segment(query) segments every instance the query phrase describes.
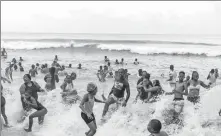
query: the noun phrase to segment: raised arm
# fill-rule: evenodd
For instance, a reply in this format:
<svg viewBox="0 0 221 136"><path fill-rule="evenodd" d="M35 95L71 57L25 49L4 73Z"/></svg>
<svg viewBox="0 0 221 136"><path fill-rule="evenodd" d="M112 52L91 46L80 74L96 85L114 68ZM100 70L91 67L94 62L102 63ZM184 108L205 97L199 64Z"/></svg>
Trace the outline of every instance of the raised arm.
<svg viewBox="0 0 221 136"><path fill-rule="evenodd" d="M98 99L94 98L95 102L101 103L105 103L105 102Z"/></svg>

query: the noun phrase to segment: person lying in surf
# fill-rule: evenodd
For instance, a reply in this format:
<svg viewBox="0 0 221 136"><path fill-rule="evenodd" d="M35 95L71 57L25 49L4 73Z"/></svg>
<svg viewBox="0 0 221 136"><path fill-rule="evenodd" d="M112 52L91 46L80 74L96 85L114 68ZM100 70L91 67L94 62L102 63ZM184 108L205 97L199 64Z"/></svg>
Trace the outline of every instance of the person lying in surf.
<svg viewBox="0 0 221 136"><path fill-rule="evenodd" d="M35 77L36 75L37 73L38 75L37 69L36 71L35 65L30 66L33 68L29 70L29 75L30 73L31 77Z"/></svg>
<svg viewBox="0 0 221 136"><path fill-rule="evenodd" d="M134 65L138 65L139 63L137 59L137 57L134 62Z"/></svg>
<svg viewBox="0 0 221 136"><path fill-rule="evenodd" d="M103 111L102 117L104 117L106 114L108 110L110 105L115 103L119 104L120 102L124 108L126 106L128 101L130 97L130 87L128 82L125 78L124 80L124 69L119 69L117 73L115 75L115 79L114 84L112 88L110 93L109 94L108 98L105 103L105 105ZM124 97L125 89L127 93L126 99L125 101Z"/></svg>
<svg viewBox="0 0 221 136"><path fill-rule="evenodd" d="M76 103L78 99L79 100L81 99L78 94L76 89L75 89L72 81L72 77L69 75L67 75L63 84L62 84L60 88L61 88L63 92L61 92L62 97L65 102L70 103Z"/></svg>
<svg viewBox="0 0 221 136"><path fill-rule="evenodd" d="M151 134L148 136L168 136L168 135L165 131L161 131L162 125L160 121L156 119L152 119L149 123L147 127L147 129Z"/></svg>
<svg viewBox="0 0 221 136"><path fill-rule="evenodd" d="M31 132L32 130L33 123L33 119L37 117L38 119L38 123L41 124L43 123L45 115L47 114L47 109L33 97L28 93L25 93L24 97L25 99L24 98L24 103L29 106L29 107L37 110L36 112L32 113L29 117L29 127L27 129L23 129L27 132Z"/></svg>
<svg viewBox="0 0 221 136"><path fill-rule="evenodd" d="M10 126L9 125L8 120L6 115L5 110L6 101L2 94L2 91L1 93L1 114L4 119L5 122L4 125L6 127ZM1 85L1 90L3 90L3 88ZM3 123L3 122L2 121L2 123Z"/></svg>
<svg viewBox="0 0 221 136"><path fill-rule="evenodd" d="M200 95L199 97L200 92L200 88L201 86L207 89L211 88L210 87L210 83L209 85L207 85L203 82L200 80L199 79L199 75L197 71L193 71L192 74L192 79L187 82L187 86L189 90L187 98L187 100L193 103L194 104L198 103L200 100Z"/></svg>
<svg viewBox="0 0 221 136"><path fill-rule="evenodd" d="M142 71L142 77L138 80L137 85L137 89L138 93L134 101L134 103L136 103L138 98L140 98L141 101L146 102L148 97L148 92L145 92L144 86L144 84L146 89L147 89L151 87L153 87L153 85L151 81L149 80L150 78L150 74L145 71Z"/></svg>

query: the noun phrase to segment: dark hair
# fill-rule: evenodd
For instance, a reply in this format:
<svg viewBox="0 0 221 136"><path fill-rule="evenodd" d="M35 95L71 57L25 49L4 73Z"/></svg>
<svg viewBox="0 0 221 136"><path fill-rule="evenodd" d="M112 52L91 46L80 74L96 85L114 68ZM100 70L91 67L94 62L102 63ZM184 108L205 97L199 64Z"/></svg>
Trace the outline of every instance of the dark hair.
<svg viewBox="0 0 221 136"><path fill-rule="evenodd" d="M110 62L108 62L108 66L110 66Z"/></svg>
<svg viewBox="0 0 221 136"><path fill-rule="evenodd" d="M214 73L216 71L213 69L211 69L211 73Z"/></svg>
<svg viewBox="0 0 221 136"><path fill-rule="evenodd" d="M19 62L18 65L21 66L21 62Z"/></svg>
<svg viewBox="0 0 221 136"><path fill-rule="evenodd" d="M48 66L47 62L44 66L45 66L46 69Z"/></svg>
<svg viewBox="0 0 221 136"><path fill-rule="evenodd" d="M54 83L55 77L55 69L56 71L55 67L51 67L49 70L50 74L52 77L51 84L54 85L55 81Z"/></svg>
<svg viewBox="0 0 221 136"><path fill-rule="evenodd" d="M39 63L36 63L36 66L39 66Z"/></svg>
<svg viewBox="0 0 221 136"><path fill-rule="evenodd" d="M72 64L69 64L69 67L72 67Z"/></svg>
<svg viewBox="0 0 221 136"><path fill-rule="evenodd" d="M148 128L148 131L151 133L159 133L162 127L162 125L160 121L156 119L152 119L149 123L148 126L151 128Z"/></svg>
<svg viewBox="0 0 221 136"><path fill-rule="evenodd" d="M192 74L191 80L193 80L193 74L196 73L199 75L197 71L193 71Z"/></svg>
<svg viewBox="0 0 221 136"><path fill-rule="evenodd" d="M27 76L31 81L31 77L30 74L26 74L23 76Z"/></svg>
<svg viewBox="0 0 221 136"><path fill-rule="evenodd" d="M137 61L137 58L135 58L135 61Z"/></svg>
<svg viewBox="0 0 221 136"><path fill-rule="evenodd" d="M174 66L174 65L170 65L170 69L175 67Z"/></svg>
<svg viewBox="0 0 221 136"><path fill-rule="evenodd" d="M160 82L159 80L155 80L156 84L154 85L157 86L161 87Z"/></svg>
<svg viewBox="0 0 221 136"><path fill-rule="evenodd" d="M35 65L30 66L34 69L35 67Z"/></svg>
<svg viewBox="0 0 221 136"><path fill-rule="evenodd" d="M184 71L180 71L179 74L181 74L181 73L185 75L185 72Z"/></svg>
<svg viewBox="0 0 221 136"><path fill-rule="evenodd" d="M149 80L150 78L150 74L145 71L142 71L146 73L144 77L144 78Z"/></svg>
<svg viewBox="0 0 221 136"><path fill-rule="evenodd" d="M138 72L139 76L142 76L142 69L139 69Z"/></svg>

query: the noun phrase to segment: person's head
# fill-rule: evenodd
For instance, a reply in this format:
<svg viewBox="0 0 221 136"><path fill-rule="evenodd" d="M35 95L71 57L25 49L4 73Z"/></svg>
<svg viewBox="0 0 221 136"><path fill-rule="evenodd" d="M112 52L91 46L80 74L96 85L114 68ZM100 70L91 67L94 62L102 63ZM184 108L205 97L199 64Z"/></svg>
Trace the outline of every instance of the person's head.
<svg viewBox="0 0 221 136"><path fill-rule="evenodd" d="M108 68L105 64L104 69L104 70L108 70Z"/></svg>
<svg viewBox="0 0 221 136"><path fill-rule="evenodd" d="M45 67L46 68L48 68L48 64L46 62Z"/></svg>
<svg viewBox="0 0 221 136"><path fill-rule="evenodd" d="M186 81L189 81L190 80L190 76L189 75L186 77Z"/></svg>
<svg viewBox="0 0 221 136"><path fill-rule="evenodd" d="M198 81L197 80L199 79L199 75L197 71L193 71L192 74L192 80Z"/></svg>
<svg viewBox="0 0 221 136"><path fill-rule="evenodd" d="M55 55L55 59L56 58L59 56Z"/></svg>
<svg viewBox="0 0 221 136"><path fill-rule="evenodd" d="M139 69L138 72L139 76L142 76L142 69Z"/></svg>
<svg viewBox="0 0 221 136"><path fill-rule="evenodd" d="M46 67L45 66L43 63L41 66L42 69Z"/></svg>
<svg viewBox="0 0 221 136"><path fill-rule="evenodd" d="M19 62L18 65L21 66L21 62Z"/></svg>
<svg viewBox="0 0 221 136"><path fill-rule="evenodd" d="M104 67L100 66L100 70L102 70L102 68Z"/></svg>
<svg viewBox="0 0 221 136"><path fill-rule="evenodd" d="M118 62L118 59L116 59L116 62Z"/></svg>
<svg viewBox="0 0 221 136"><path fill-rule="evenodd" d="M51 75L54 75L55 73L56 68L55 67L51 67L49 70Z"/></svg>
<svg viewBox="0 0 221 136"><path fill-rule="evenodd" d="M19 58L22 59L22 57Z"/></svg>
<svg viewBox="0 0 221 136"><path fill-rule="evenodd" d="M72 79L71 75L67 75L65 80L66 80L67 83L72 83Z"/></svg>
<svg viewBox="0 0 221 136"><path fill-rule="evenodd" d="M215 71L214 69L210 69L212 70L209 72L213 74Z"/></svg>
<svg viewBox="0 0 221 136"><path fill-rule="evenodd" d="M65 66L63 64L62 67L63 71L65 68Z"/></svg>
<svg viewBox="0 0 221 136"><path fill-rule="evenodd" d="M137 58L134 60L137 61Z"/></svg>
<svg viewBox="0 0 221 136"><path fill-rule="evenodd" d="M185 76L185 72L184 71L180 71L179 74L179 81L183 82L182 81L184 80Z"/></svg>
<svg viewBox="0 0 221 136"><path fill-rule="evenodd" d="M35 67L35 65L30 66L32 67L33 70Z"/></svg>
<svg viewBox="0 0 221 136"><path fill-rule="evenodd" d="M218 73L218 69L216 67L215 72L216 73Z"/></svg>
<svg viewBox="0 0 221 136"><path fill-rule="evenodd" d="M145 71L142 72L142 76L144 79L148 79L149 81L150 77L150 74Z"/></svg>
<svg viewBox="0 0 221 136"><path fill-rule="evenodd" d="M147 127L147 130L152 134L156 134L160 133L162 126L161 122L160 121L156 119L152 119L149 123Z"/></svg>
<svg viewBox="0 0 221 136"><path fill-rule="evenodd" d="M88 82L87 88L87 92L92 95L95 96L98 90L96 84L92 82L90 82L89 84Z"/></svg>
<svg viewBox="0 0 221 136"><path fill-rule="evenodd" d="M81 67L81 63L79 63L79 67Z"/></svg>
<svg viewBox="0 0 221 136"><path fill-rule="evenodd" d="M123 70L125 71L126 74L128 71L128 69Z"/></svg>
<svg viewBox="0 0 221 136"><path fill-rule="evenodd" d="M69 64L69 68L73 67L72 66L72 64Z"/></svg>
<svg viewBox="0 0 221 136"><path fill-rule="evenodd" d="M172 65L170 65L170 70L174 70L174 66Z"/></svg>
<svg viewBox="0 0 221 136"><path fill-rule="evenodd" d="M31 76L29 74L25 74L23 77L24 82L27 83L31 82Z"/></svg>
<svg viewBox="0 0 221 136"><path fill-rule="evenodd" d="M119 75L122 76L125 74L125 70L122 68L118 70Z"/></svg>
<svg viewBox="0 0 221 136"><path fill-rule="evenodd" d="M37 68L39 65L39 63L36 63Z"/></svg>
<svg viewBox="0 0 221 136"><path fill-rule="evenodd" d="M107 56L105 56L105 59L107 59Z"/></svg>
<svg viewBox="0 0 221 136"><path fill-rule="evenodd" d="M108 62L108 66L110 66L110 62Z"/></svg>
<svg viewBox="0 0 221 136"><path fill-rule="evenodd" d="M160 88L161 84L160 86L160 81L158 80L153 80L153 86L159 86Z"/></svg>
<svg viewBox="0 0 221 136"><path fill-rule="evenodd" d="M122 57L121 61L123 62L124 60Z"/></svg>
<svg viewBox="0 0 221 136"><path fill-rule="evenodd" d="M77 76L75 72L72 72L71 75L72 80L75 80Z"/></svg>

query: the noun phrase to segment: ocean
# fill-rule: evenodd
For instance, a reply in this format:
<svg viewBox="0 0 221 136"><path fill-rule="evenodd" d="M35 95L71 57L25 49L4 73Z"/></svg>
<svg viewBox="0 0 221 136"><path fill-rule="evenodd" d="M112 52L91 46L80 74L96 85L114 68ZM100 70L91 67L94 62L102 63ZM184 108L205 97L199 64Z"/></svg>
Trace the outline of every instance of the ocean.
<svg viewBox="0 0 221 136"><path fill-rule="evenodd" d="M129 79L131 94L127 107L121 108L117 111L113 112L110 118L105 124L101 125L101 117L104 104L95 103L94 112L99 127L95 136L138 136L149 135L147 129L147 125L150 120L154 118L160 119L163 125L162 129L172 136L221 136L221 117L217 115L221 107L220 103L221 89L221 81L219 78L216 86L208 90L201 87L200 93L201 97L201 102L195 106L185 100L184 112L182 117L183 121L183 126L174 124L166 125L164 121L170 116L165 114L170 108L174 96L162 96L160 100L155 103L149 104L140 102L132 104L137 94L136 83L138 79L137 72L140 68L148 71L151 75L151 80L155 79L159 79L165 91L169 93L172 89L166 81L168 78L169 66L173 63L176 72L185 71L186 75L190 75L195 70L199 72L199 79L208 84L207 75L212 68L221 68L221 35L137 35L115 34L62 34L6 33L2 33L1 38L1 48L6 48L8 55L7 59L1 58L2 74L9 63L14 57L18 60L20 56L24 59L23 66L26 72L13 71L14 80L12 84L3 83L4 88L3 93L6 99L6 113L10 123L13 127L8 129L4 129L2 134L5 136L9 135L12 136L24 135L43 136L49 135L60 136L85 136L84 132L88 131L88 128L80 116L81 111L78 103L72 106L63 104L60 94L61 91L60 86L64 78L62 75L60 78L60 82L56 84L56 89L46 94L39 92L39 100L48 110L48 114L46 115L44 124L40 127L37 123L37 119L34 119L33 132L29 134L23 132L23 128L28 125L28 118L22 123L16 123L20 117L22 108L21 106L19 89L23 82L22 76L28 72L32 65L37 63L41 64L46 63L51 64L55 55L58 55L59 63L65 65L72 64L73 68L65 70L69 73L76 72L78 78L74 81L74 85L81 96L86 92L87 83L93 81L98 85L98 93L96 97L101 99L102 92L107 96L113 85L113 79L108 78L105 84L100 84L96 76L96 73L100 65L104 65L104 56L108 56L114 70L122 67L127 69L130 74ZM39 73L35 79L43 88L45 85L44 79L44 74ZM128 65L120 66L114 66L115 59L121 60L122 57ZM133 63L136 57L141 64L135 66ZM83 69L79 71L76 67L81 62Z"/></svg>

